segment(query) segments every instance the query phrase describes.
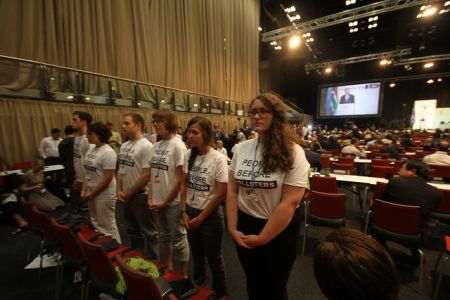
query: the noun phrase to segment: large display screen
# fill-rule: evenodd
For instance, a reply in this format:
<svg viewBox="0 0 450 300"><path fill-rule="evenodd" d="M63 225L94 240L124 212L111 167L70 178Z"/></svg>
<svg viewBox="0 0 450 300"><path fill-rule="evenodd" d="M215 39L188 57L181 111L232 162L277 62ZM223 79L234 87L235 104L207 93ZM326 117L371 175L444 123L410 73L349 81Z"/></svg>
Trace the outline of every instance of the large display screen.
<svg viewBox="0 0 450 300"><path fill-rule="evenodd" d="M326 86L319 87L318 112L317 117L321 118L344 117L379 116L381 111L381 82L371 82L369 83L353 84Z"/></svg>

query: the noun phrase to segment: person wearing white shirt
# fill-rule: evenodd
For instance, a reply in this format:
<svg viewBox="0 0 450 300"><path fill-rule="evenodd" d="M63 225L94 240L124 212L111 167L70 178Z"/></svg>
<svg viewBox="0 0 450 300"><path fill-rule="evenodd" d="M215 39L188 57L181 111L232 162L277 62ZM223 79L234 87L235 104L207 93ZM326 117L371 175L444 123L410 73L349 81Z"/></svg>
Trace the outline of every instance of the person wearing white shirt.
<svg viewBox="0 0 450 300"><path fill-rule="evenodd" d="M357 156L361 158L366 158L366 154L364 150L359 148L358 146L359 144L359 140L355 138L352 138L351 140L351 144L344 147L341 151L344 154L351 154Z"/></svg>
<svg viewBox="0 0 450 300"><path fill-rule="evenodd" d="M44 159L45 165L52 165L60 163L59 158L59 154L58 147L59 143L63 140L61 137L61 133L59 128L52 128L51 131L51 136L43 138L40 143L39 148L39 152L40 156Z"/></svg>
<svg viewBox="0 0 450 300"><path fill-rule="evenodd" d="M147 252L145 254L152 260L158 260L158 232L154 218L147 208L147 197L148 191L147 184L150 178L150 161L153 145L144 137L143 130L145 126L144 119L138 114L130 113L123 116L122 128L126 133L129 139L128 141L122 144L119 157L119 168L117 174L117 190L118 200L123 204L125 225L132 247L140 250L144 250L143 236L148 243Z"/></svg>
<svg viewBox="0 0 450 300"><path fill-rule="evenodd" d="M258 133L258 139L248 140L237 145L230 167L226 206L228 229L230 235L236 244L239 259L246 275L247 283L247 291L249 299L287 299L286 286L290 272L295 261L297 253L300 223L300 214L299 205L304 194L308 179L309 164L306 159L303 149L295 143L295 138L288 125L287 108L278 96L267 92L256 97L250 104L251 127Z"/></svg>
<svg viewBox="0 0 450 300"><path fill-rule="evenodd" d="M223 142L222 140L218 140L215 142L217 147L216 150L218 152L225 155L227 158L228 156L227 151L223 146Z"/></svg>
<svg viewBox="0 0 450 300"><path fill-rule="evenodd" d="M428 155L423 158L423 162L429 165L450 165L450 157L447 152L449 148L449 142L443 140L439 142L437 149L437 150L439 150L432 154Z"/></svg>
<svg viewBox="0 0 450 300"><path fill-rule="evenodd" d="M180 201L179 194L184 176L183 170L184 158L187 149L182 140L176 137L177 122L176 117L172 111L164 109L153 112L152 116L155 129L157 134L161 135L162 139L154 145L151 157L151 177L149 183L148 206L154 216L158 226L160 239L166 258L165 264L169 270L173 269L173 247L180 263L180 272L182 276L187 277L188 264L189 260L189 248L186 229L182 223L180 216Z"/></svg>
<svg viewBox="0 0 450 300"><path fill-rule="evenodd" d="M89 212L92 224L103 234L111 236L120 243L121 241L115 217L115 210L117 197L116 192L116 185L115 172L117 160L117 156L114 150L107 143L111 136L111 132L105 124L98 122L89 125L87 136L89 143L96 146L88 150L83 164L86 171L81 196L88 204Z"/></svg>
<svg viewBox="0 0 450 300"><path fill-rule="evenodd" d="M181 216L188 233L188 239L194 263L194 282L201 285L206 279L206 258L210 267L212 276L212 287L215 292L216 299L226 296L227 291L222 253L222 237L224 228L222 208L219 204L225 199L228 179L227 157L221 154L210 147L214 137L211 121L201 117L195 117L188 122L188 138L191 148L186 154L184 162L184 179L181 191Z"/></svg>

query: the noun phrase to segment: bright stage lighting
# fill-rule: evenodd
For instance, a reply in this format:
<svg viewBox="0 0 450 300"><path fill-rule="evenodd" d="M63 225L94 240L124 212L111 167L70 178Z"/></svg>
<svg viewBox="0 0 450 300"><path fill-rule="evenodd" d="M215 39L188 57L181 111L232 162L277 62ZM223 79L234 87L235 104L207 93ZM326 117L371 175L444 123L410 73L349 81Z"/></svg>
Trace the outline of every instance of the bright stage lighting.
<svg viewBox="0 0 450 300"><path fill-rule="evenodd" d="M390 83L389 86L390 88L394 88L396 85L396 83L394 82Z"/></svg>
<svg viewBox="0 0 450 300"><path fill-rule="evenodd" d="M434 65L434 63L433 62L430 62L426 63L422 66L427 69L433 67Z"/></svg>
<svg viewBox="0 0 450 300"><path fill-rule="evenodd" d="M291 48L295 48L299 46L301 41L299 36L298 35L294 35L296 36L291 37L289 41L289 47Z"/></svg>

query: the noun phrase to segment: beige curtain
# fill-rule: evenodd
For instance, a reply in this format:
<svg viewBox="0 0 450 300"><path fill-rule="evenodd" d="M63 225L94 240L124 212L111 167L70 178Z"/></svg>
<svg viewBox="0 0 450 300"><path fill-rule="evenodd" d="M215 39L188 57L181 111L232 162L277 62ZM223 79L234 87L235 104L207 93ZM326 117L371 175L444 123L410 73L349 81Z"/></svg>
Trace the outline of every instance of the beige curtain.
<svg viewBox="0 0 450 300"><path fill-rule="evenodd" d="M76 0L0 0L0 54L75 68L192 91L244 102L248 102L258 93L258 50L259 0ZM34 77L22 70L15 63L0 63L0 86L16 90L35 87L37 70L33 69ZM105 84L92 79L86 81L86 90L104 92ZM130 85L117 84L117 92L126 98L131 94ZM63 82L68 79L54 78Z"/></svg>
<svg viewBox="0 0 450 300"><path fill-rule="evenodd" d="M137 113L143 116L149 133L153 133L153 128L151 122L152 109L141 108L113 107L94 105L87 105L39 101L14 99L0 99L0 155L9 163L24 161L36 161L38 157L37 149L42 138L50 135L51 128L57 127L64 131L64 127L71 124L72 113L77 110L89 112L93 117L94 121L111 122L114 124L114 130L119 131L122 120L122 116L126 113L132 112ZM206 114L177 112L180 126L185 127L189 120L196 115L200 115L207 118L214 124L218 124L223 127L226 133L231 133L236 126L242 127L245 117L230 116Z"/></svg>

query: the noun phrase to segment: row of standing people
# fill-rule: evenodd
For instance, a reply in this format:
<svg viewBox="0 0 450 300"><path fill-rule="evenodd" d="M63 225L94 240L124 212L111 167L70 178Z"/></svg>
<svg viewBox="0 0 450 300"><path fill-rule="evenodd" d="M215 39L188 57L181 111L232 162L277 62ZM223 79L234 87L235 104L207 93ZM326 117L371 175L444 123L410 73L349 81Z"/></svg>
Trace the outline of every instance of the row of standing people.
<svg viewBox="0 0 450 300"><path fill-rule="evenodd" d="M300 216L298 208L307 184L309 165L301 148L295 142L294 134L289 130L285 105L277 96L270 94L261 94L250 103L251 125L258 134L258 138L243 142L236 149L229 170L225 156L212 149L210 145L214 138L210 121L201 117L194 117L188 124L189 151L181 140L175 137L177 122L175 114L168 110L155 111L152 116L156 132L163 139L153 145L143 137L144 120L139 114L127 114L123 116L122 128L130 139L121 146L118 158L107 143L111 133L102 123L92 123L92 118L88 113L78 111L73 113L73 123L80 135L75 138L74 147L75 186L80 192L80 196L87 201L92 222L99 230L120 240L115 218L116 199L123 204L126 229L133 247L142 248L142 236L148 240L150 248L147 254L151 259L159 260L158 247L161 242L167 268L173 269L172 257L174 253L178 256L181 274L188 275L189 245L194 263L194 281L201 284L206 278L205 257L210 265L212 276L212 287L218 297L227 294L222 255L223 214L219 204L226 198L228 231L236 244L239 258L246 275L249 299L263 298L282 299L286 297L286 285L297 251Z"/></svg>

